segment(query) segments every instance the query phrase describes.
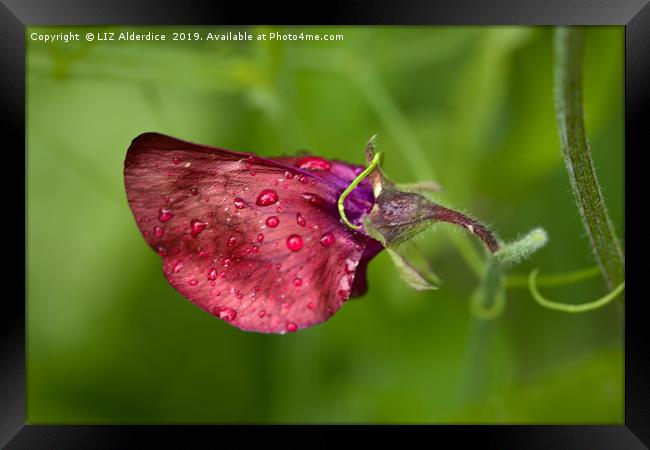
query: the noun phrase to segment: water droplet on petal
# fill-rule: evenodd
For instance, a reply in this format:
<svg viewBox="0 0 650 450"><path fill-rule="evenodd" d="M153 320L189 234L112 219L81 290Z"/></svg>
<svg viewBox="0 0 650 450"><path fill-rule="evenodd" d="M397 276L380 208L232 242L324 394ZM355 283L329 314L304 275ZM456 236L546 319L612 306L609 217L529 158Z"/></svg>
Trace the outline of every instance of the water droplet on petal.
<svg viewBox="0 0 650 450"><path fill-rule="evenodd" d="M304 227L306 224L305 218L303 216L299 211L296 215L296 218L297 222L299 225Z"/></svg>
<svg viewBox="0 0 650 450"><path fill-rule="evenodd" d="M286 330L289 332L293 332L297 331L298 328L296 324L292 322L288 322L286 326Z"/></svg>
<svg viewBox="0 0 650 450"><path fill-rule="evenodd" d="M260 317L264 317L266 315L266 311L265 310L261 310L260 312L259 310L258 316Z"/></svg>
<svg viewBox="0 0 650 450"><path fill-rule="evenodd" d="M214 268L208 272L207 279L211 281L212 281L216 280L218 275L218 271Z"/></svg>
<svg viewBox="0 0 650 450"><path fill-rule="evenodd" d="M231 308L222 306L215 309L215 315L221 319L227 322L230 322L235 319L237 314L235 310Z"/></svg>
<svg viewBox="0 0 650 450"><path fill-rule="evenodd" d="M153 230L154 234L155 238L159 238L163 237L164 233L164 230L159 226L155 226Z"/></svg>
<svg viewBox="0 0 650 450"><path fill-rule="evenodd" d="M318 195L311 193L303 193L302 195L305 200L310 204L316 206L321 206L323 202L323 200Z"/></svg>
<svg viewBox="0 0 650 450"><path fill-rule="evenodd" d="M326 160L322 158L314 156L308 156L301 159L297 161L296 166L302 169L329 171L332 165Z"/></svg>
<svg viewBox="0 0 650 450"><path fill-rule="evenodd" d="M181 161L180 158L176 157L175 156L172 160L173 164L176 165L180 164Z"/></svg>
<svg viewBox="0 0 650 450"><path fill-rule="evenodd" d="M207 227L207 223L202 221L198 219L192 219L190 222L191 235L195 238L196 237Z"/></svg>
<svg viewBox="0 0 650 450"><path fill-rule="evenodd" d="M289 171L285 171L284 176L286 176L284 177L288 179L292 179L294 178L294 174L293 173Z"/></svg>
<svg viewBox="0 0 650 450"><path fill-rule="evenodd" d="M236 241L236 237L232 236L228 238L227 245L229 247L231 247L235 246L237 239Z"/></svg>
<svg viewBox="0 0 650 450"><path fill-rule="evenodd" d="M297 277L293 280L293 282L294 286L298 287L302 286L303 283L301 278Z"/></svg>
<svg viewBox="0 0 650 450"><path fill-rule="evenodd" d="M266 225L270 227L270 228L274 228L278 226L280 221L279 222L279 218L275 216L271 216L266 219Z"/></svg>
<svg viewBox="0 0 650 450"><path fill-rule="evenodd" d="M279 198L277 192L271 189L263 189L259 194L255 203L260 206L268 206L277 202Z"/></svg>
<svg viewBox="0 0 650 450"><path fill-rule="evenodd" d="M228 258L222 258L221 257L220 262L222 266L227 268L228 267L231 265L231 260ZM224 275L225 277L225 272ZM223 276L222 277L223 279Z"/></svg>
<svg viewBox="0 0 650 450"><path fill-rule="evenodd" d="M183 269L184 265L182 261L178 261L173 267L173 273L178 273Z"/></svg>
<svg viewBox="0 0 650 450"><path fill-rule="evenodd" d="M190 285L193 286L197 286L199 282L195 279L191 279L189 282Z"/></svg>
<svg viewBox="0 0 650 450"><path fill-rule="evenodd" d="M254 244L251 248L251 252L255 254L259 252L259 247L255 245Z"/></svg>
<svg viewBox="0 0 650 450"><path fill-rule="evenodd" d="M309 302L307 305L307 308L312 310L315 309L315 304L313 302Z"/></svg>
<svg viewBox="0 0 650 450"><path fill-rule="evenodd" d="M197 188L192 188L191 190L191 194L194 196L198 195L199 192Z"/></svg>
<svg viewBox="0 0 650 450"><path fill-rule="evenodd" d="M174 214L170 209L166 208L161 208L159 211L159 221L164 223L165 222L169 221L170 219L174 217Z"/></svg>
<svg viewBox="0 0 650 450"><path fill-rule="evenodd" d="M303 248L303 244L304 246L303 240L300 235L293 234L288 237L286 242L288 247L291 251L296 252Z"/></svg>
<svg viewBox="0 0 650 450"><path fill-rule="evenodd" d="M331 232L327 232L321 236L320 241L321 245L325 246L323 247L328 247L335 243L335 236Z"/></svg>
<svg viewBox="0 0 650 450"><path fill-rule="evenodd" d="M261 233L259 235L258 233L257 239L256 237L257 241L257 242L262 243L264 240L264 235L265 234Z"/></svg>
<svg viewBox="0 0 650 450"><path fill-rule="evenodd" d="M235 198L234 201L235 208L240 209L246 208L245 207L246 205L244 200L243 199L238 197L239 198Z"/></svg>

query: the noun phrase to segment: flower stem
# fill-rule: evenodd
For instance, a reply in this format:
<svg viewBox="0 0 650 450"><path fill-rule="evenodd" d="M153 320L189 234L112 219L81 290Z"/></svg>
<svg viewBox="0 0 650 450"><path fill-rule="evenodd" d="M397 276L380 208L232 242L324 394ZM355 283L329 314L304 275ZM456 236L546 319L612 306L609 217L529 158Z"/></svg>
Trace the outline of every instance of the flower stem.
<svg viewBox="0 0 650 450"><path fill-rule="evenodd" d="M556 68L555 73L555 97L557 120L559 129L561 145L571 184L583 224L589 237L593 251L604 278L610 290L624 281L624 256L607 211L593 165L584 127L582 92L582 63L584 43L584 30L574 27L556 29L555 44Z"/></svg>

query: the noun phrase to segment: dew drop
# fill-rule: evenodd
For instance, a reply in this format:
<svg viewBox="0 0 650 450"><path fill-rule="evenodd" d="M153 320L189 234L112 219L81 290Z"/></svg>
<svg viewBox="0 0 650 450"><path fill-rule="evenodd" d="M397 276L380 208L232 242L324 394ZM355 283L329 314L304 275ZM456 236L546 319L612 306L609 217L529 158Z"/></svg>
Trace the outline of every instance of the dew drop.
<svg viewBox="0 0 650 450"><path fill-rule="evenodd" d="M298 287L302 286L303 282L301 278L297 277L293 280L293 282L294 286Z"/></svg>
<svg viewBox="0 0 650 450"><path fill-rule="evenodd" d="M207 223L202 221L198 219L192 219L190 222L191 235L195 238L196 237L207 227Z"/></svg>
<svg viewBox="0 0 650 450"><path fill-rule="evenodd" d="M299 225L303 227L306 225L306 222L304 217L303 216L299 211L296 215L296 220Z"/></svg>
<svg viewBox="0 0 650 450"><path fill-rule="evenodd" d="M183 269L184 265L182 261L178 261L173 267L173 273L178 273Z"/></svg>
<svg viewBox="0 0 650 450"><path fill-rule="evenodd" d="M236 239L234 236L232 236L228 238L227 245L229 247L231 247L235 246L237 240Z"/></svg>
<svg viewBox="0 0 650 450"><path fill-rule="evenodd" d="M260 318L265 316L266 315L266 311L264 310L260 310L258 314L258 315Z"/></svg>
<svg viewBox="0 0 650 450"><path fill-rule="evenodd" d="M253 245L250 250L251 252L251 253L255 254L259 252L259 247L257 245Z"/></svg>
<svg viewBox="0 0 650 450"><path fill-rule="evenodd" d="M300 235L293 234L288 237L286 242L288 247L291 251L296 252L303 248L303 244L304 246L303 240Z"/></svg>
<svg viewBox="0 0 650 450"><path fill-rule="evenodd" d="M173 164L176 165L180 164L181 161L180 158L176 157L175 156L172 160Z"/></svg>
<svg viewBox="0 0 650 450"><path fill-rule="evenodd" d="M331 163L322 158L313 156L309 156L301 159L297 161L296 166L302 169L329 171L331 167Z"/></svg>
<svg viewBox="0 0 650 450"><path fill-rule="evenodd" d="M307 177L303 175L298 178L298 181L303 184L307 184L308 182L308 181Z"/></svg>
<svg viewBox="0 0 650 450"><path fill-rule="evenodd" d="M234 202L235 208L240 209L246 208L245 207L246 205L244 200L241 198L238 197L234 199Z"/></svg>
<svg viewBox="0 0 650 450"><path fill-rule="evenodd" d="M255 203L259 206L268 206L277 202L279 198L275 190L269 189L263 189L259 194Z"/></svg>
<svg viewBox="0 0 650 450"><path fill-rule="evenodd" d="M328 247L335 243L335 235L330 232L326 232L328 233L323 234L320 239L319 241L324 247Z"/></svg>
<svg viewBox="0 0 650 450"><path fill-rule="evenodd" d="M286 326L286 330L289 332L296 332L298 328L297 325L293 322L288 322Z"/></svg>
<svg viewBox="0 0 650 450"><path fill-rule="evenodd" d="M219 307L215 310L215 314L222 320L229 322L233 321L236 317L237 315L235 310L231 308L221 306L223 307Z"/></svg>
<svg viewBox="0 0 650 450"><path fill-rule="evenodd" d="M307 308L311 310L315 309L315 304L313 302L309 302L307 305Z"/></svg>
<svg viewBox="0 0 650 450"><path fill-rule="evenodd" d="M217 279L218 273L217 269L213 268L208 272L207 279L211 281L213 281Z"/></svg>
<svg viewBox="0 0 650 450"><path fill-rule="evenodd" d="M266 219L266 225L270 227L270 228L274 228L278 226L280 221L279 222L279 218L276 216L271 216Z"/></svg>
<svg viewBox="0 0 650 450"><path fill-rule="evenodd" d="M285 171L284 176L286 176L284 177L288 179L292 179L294 178L294 174L293 173L289 171Z"/></svg>
<svg viewBox="0 0 650 450"><path fill-rule="evenodd" d="M199 192L197 188L193 188L191 189L191 193L193 196L197 196Z"/></svg>
<svg viewBox="0 0 650 450"><path fill-rule="evenodd" d="M227 268L228 267L231 265L231 260L228 258L222 258L221 257L220 262L222 266ZM224 275L225 277L225 272ZM222 277L223 279L223 276Z"/></svg>
<svg viewBox="0 0 650 450"><path fill-rule="evenodd" d="M302 195L305 200L310 204L316 206L321 206L323 202L323 200L318 195L311 193L303 193Z"/></svg>
<svg viewBox="0 0 650 450"><path fill-rule="evenodd" d="M264 240L264 235L265 234L261 233L259 235L258 233L257 239L256 237L258 243L262 243Z"/></svg>
<svg viewBox="0 0 650 450"><path fill-rule="evenodd" d="M169 221L170 219L174 217L174 214L170 209L166 208L161 208L159 211L159 221L164 223L165 222Z"/></svg>
<svg viewBox="0 0 650 450"><path fill-rule="evenodd" d="M156 238L160 238L163 237L164 233L164 230L159 226L155 226L153 229L154 235Z"/></svg>
<svg viewBox="0 0 650 450"><path fill-rule="evenodd" d="M190 285L193 286L197 286L199 282L195 279L191 279L189 282Z"/></svg>

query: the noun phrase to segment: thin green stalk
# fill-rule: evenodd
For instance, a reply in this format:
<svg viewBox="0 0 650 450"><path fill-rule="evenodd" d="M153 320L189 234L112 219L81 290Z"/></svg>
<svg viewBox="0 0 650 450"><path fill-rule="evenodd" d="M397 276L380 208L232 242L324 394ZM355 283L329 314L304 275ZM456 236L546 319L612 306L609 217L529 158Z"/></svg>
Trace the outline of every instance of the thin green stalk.
<svg viewBox="0 0 650 450"><path fill-rule="evenodd" d="M582 269L575 271L563 273L538 276L537 281L537 285L540 286L550 287L571 284L591 278L600 274L600 269L597 265L586 269ZM507 276L506 282L506 286L510 288L528 288L530 274L511 274Z"/></svg>
<svg viewBox="0 0 650 450"><path fill-rule="evenodd" d="M561 145L571 184L583 224L589 237L593 251L604 278L610 290L624 281L624 255L607 211L593 165L590 151L585 132L583 113L582 74L582 64L584 44L584 32L581 28L571 27L557 29L555 39L556 68L555 73L555 97L557 120L559 129Z"/></svg>
<svg viewBox="0 0 650 450"><path fill-rule="evenodd" d="M541 306L558 311L570 313L580 313L598 309L608 304L622 293L625 287L625 282L621 283L612 291L595 301L579 304L569 304L550 300L543 297L537 288L536 280L539 270L535 269L530 273L529 280L529 284L530 290L534 298Z"/></svg>
<svg viewBox="0 0 650 450"><path fill-rule="evenodd" d="M370 163L352 182L344 191L338 199L338 208L342 221L350 228L356 230L360 229L362 226L352 224L348 219L345 213L344 205L344 201L347 197L359 184L365 178L378 166L382 156L382 152L376 152L374 155Z"/></svg>

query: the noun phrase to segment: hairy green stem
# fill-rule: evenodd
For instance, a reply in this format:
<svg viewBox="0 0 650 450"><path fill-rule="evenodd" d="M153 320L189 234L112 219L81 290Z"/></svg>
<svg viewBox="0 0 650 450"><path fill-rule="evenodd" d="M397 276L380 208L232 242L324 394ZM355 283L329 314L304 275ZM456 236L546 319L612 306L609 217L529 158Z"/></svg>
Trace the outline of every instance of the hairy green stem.
<svg viewBox="0 0 650 450"><path fill-rule="evenodd" d="M585 132L583 113L582 76L582 65L584 42L584 32L581 28L571 27L557 29L555 39L556 68L555 73L555 103L562 150L574 194L583 224L589 237L592 249L607 285L610 290L624 281L624 256L607 211L593 165L590 151Z"/></svg>

